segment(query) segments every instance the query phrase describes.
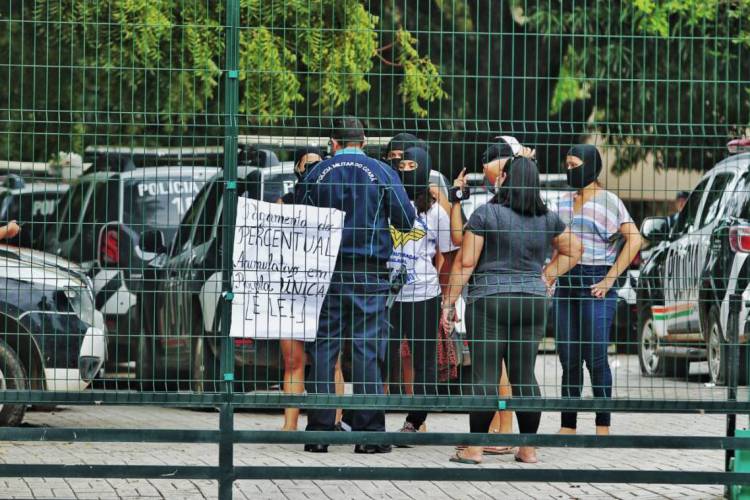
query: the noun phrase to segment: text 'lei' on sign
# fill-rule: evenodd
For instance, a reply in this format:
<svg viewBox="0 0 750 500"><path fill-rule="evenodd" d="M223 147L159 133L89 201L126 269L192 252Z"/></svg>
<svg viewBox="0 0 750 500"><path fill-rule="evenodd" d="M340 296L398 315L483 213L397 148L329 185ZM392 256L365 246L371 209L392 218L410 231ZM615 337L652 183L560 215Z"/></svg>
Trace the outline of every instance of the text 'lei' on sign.
<svg viewBox="0 0 750 500"><path fill-rule="evenodd" d="M239 197L238 203L233 256L233 289L235 296L232 307L232 320L230 336L265 339L293 339L309 341L315 340L318 324L318 318L334 272L341 239L345 213L339 210L301 205L283 205Z"/></svg>

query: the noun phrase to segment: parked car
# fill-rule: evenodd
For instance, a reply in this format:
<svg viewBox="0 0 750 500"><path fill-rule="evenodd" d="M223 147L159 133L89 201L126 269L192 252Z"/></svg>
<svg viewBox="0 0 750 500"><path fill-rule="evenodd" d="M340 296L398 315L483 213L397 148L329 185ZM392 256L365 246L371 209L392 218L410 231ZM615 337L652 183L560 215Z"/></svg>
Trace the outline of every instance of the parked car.
<svg viewBox="0 0 750 500"><path fill-rule="evenodd" d="M76 265L52 255L0 244L0 280L4 292L0 296L0 381L3 390L21 390L78 391L85 389L100 373L107 354L106 331L102 315L95 310L90 282ZM0 425L12 426L21 424L26 410L26 404L2 403L0 407Z"/></svg>
<svg viewBox="0 0 750 500"><path fill-rule="evenodd" d="M717 384L724 381L725 367L722 362L726 352L729 296L734 293L746 293L750 280L750 265L746 255L750 250L750 153L741 153L723 160L707 173L691 193L686 204L671 227L667 217L646 218L642 227L643 236L655 247L642 269L638 289L639 359L642 373L649 376L665 374L680 377L687 376L690 362L708 360L710 379ZM747 321L742 319L740 341L744 346ZM744 354L740 357L742 378L747 379ZM743 319L747 317L746 305L743 300Z"/></svg>
<svg viewBox="0 0 750 500"><path fill-rule="evenodd" d="M220 327L221 265L222 212L225 184L223 174L219 173L205 185L184 217L168 249L163 243L169 239L158 230L152 230L143 235L142 240L150 242L151 246L143 250L154 256L149 267L149 278L143 282L154 285L144 296L141 306L144 327L136 348L136 372L146 390L154 387L151 381L157 381L157 387L163 387L162 383L172 378L188 374L192 389L199 392L214 390L217 377ZM235 345L236 379L254 387L265 388L264 382L277 379L280 355L277 342L238 338L233 340ZM296 181L293 162L285 162L280 165L269 167L240 167L238 171L238 194L274 203L283 195L293 189Z"/></svg>
<svg viewBox="0 0 750 500"><path fill-rule="evenodd" d="M63 183L41 182L27 183L18 176L10 183L4 182L4 189L0 190L0 223L4 224L15 219L23 229L16 237L4 242L16 246L42 248L42 243L40 237L44 230L45 225L54 211L58 201L68 189L68 185Z"/></svg>
<svg viewBox="0 0 750 500"><path fill-rule="evenodd" d="M131 361L142 320L136 313L138 296L144 288L144 268L151 257L141 249L140 234L150 229L157 229L169 239L174 235L182 217L191 206L194 198L209 178L218 172L218 168L202 166L180 166L136 167L129 155L112 154L108 156L93 157L93 168L74 181L58 203L45 237L45 250L76 263L93 278L96 308L104 314L110 336L110 360L117 364Z"/></svg>

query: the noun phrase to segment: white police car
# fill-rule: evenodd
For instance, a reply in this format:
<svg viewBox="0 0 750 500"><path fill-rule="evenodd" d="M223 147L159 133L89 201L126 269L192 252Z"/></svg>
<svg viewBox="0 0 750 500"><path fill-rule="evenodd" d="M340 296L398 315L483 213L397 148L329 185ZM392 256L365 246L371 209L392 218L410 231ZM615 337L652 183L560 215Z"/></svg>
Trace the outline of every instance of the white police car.
<svg viewBox="0 0 750 500"><path fill-rule="evenodd" d="M49 254L0 244L0 281L3 291L0 295L0 393L5 390L20 390L77 391L84 390L101 371L107 353L106 330L102 315L95 310L90 282L76 265ZM0 399L0 425L20 425L26 409L26 404L4 403Z"/></svg>
<svg viewBox="0 0 750 500"><path fill-rule="evenodd" d="M746 382L747 376L745 351L750 273L750 152L734 155L720 162L705 175L693 191L673 225L666 216L645 219L641 233L656 247L642 268L638 286L639 334L639 356L642 373L649 376L665 374L680 377L686 376L691 361L708 361L710 378L714 383L725 381L725 367L723 362L726 353L729 297L736 292L743 295L739 337L743 353L740 357L740 382ZM745 148L750 147L750 141L745 140Z"/></svg>

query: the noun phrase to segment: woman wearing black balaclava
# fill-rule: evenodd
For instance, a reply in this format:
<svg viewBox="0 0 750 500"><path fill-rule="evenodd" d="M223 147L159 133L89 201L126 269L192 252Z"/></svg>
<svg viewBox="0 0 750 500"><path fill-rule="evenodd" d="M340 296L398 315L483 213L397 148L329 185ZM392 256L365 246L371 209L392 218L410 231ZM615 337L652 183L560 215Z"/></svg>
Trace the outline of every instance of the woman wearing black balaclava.
<svg viewBox="0 0 750 500"><path fill-rule="evenodd" d="M403 132L393 136L387 145L383 160L390 165L396 170L398 170L400 160L402 159L404 152L408 149L415 147L428 151L429 149L426 143L421 139L410 133Z"/></svg>
<svg viewBox="0 0 750 500"><path fill-rule="evenodd" d="M616 306L616 295L613 288L617 279L628 267L640 249L642 241L638 230L623 203L615 194L602 188L597 180L602 168L602 159L594 145L575 145L568 151L566 162L568 184L578 191L562 198L558 204L558 214L583 243L583 254L579 265L558 280L555 311L557 339L556 344L562 367L562 396L566 398L580 398L583 381L583 362L587 366L592 383L592 390L595 397L611 398L612 378L607 356L610 329ZM562 412L560 434L572 434L576 432L577 416L576 412ZM598 412L596 416L596 433L602 435L609 434L610 413Z"/></svg>
<svg viewBox="0 0 750 500"><path fill-rule="evenodd" d="M429 180L431 165L429 154L423 148L413 147L405 150L398 166L399 175L406 191L416 210L417 214L413 228L409 233L402 233L391 227L394 249L388 265L392 270L405 272L405 284L398 295L390 313L391 332L389 346L389 358L392 374L400 365L400 346L402 338L407 340L411 351L414 376L414 395L437 395L437 347L440 316L441 290L438 271L443 252L453 251L450 239L448 214L438 206L429 191ZM426 420L427 411L412 411L407 416L401 432L416 432Z"/></svg>

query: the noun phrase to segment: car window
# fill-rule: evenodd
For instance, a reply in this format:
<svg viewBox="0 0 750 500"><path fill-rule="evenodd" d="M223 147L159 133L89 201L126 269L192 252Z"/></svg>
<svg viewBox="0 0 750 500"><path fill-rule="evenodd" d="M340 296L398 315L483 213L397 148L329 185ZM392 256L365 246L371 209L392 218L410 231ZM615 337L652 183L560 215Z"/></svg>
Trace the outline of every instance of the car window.
<svg viewBox="0 0 750 500"><path fill-rule="evenodd" d="M223 195L224 182L214 182L207 195L203 210L201 212L200 216L196 222L196 229L193 238L193 245L199 245L208 241L214 233L217 213L221 205L221 199Z"/></svg>
<svg viewBox="0 0 750 500"><path fill-rule="evenodd" d="M209 183L204 186L197 195L183 217L172 245L170 254L174 256L183 251L187 243L189 243L196 222L199 218L206 199L210 194L215 185L221 181L217 180Z"/></svg>
<svg viewBox="0 0 750 500"><path fill-rule="evenodd" d="M703 212L702 220L699 227L703 227L713 222L718 216L721 211L722 203L726 198L725 194L727 186L733 178L733 174L729 173L725 173L716 175L708 191Z"/></svg>
<svg viewBox="0 0 750 500"><path fill-rule="evenodd" d="M156 229L163 232L167 241L171 240L176 233L179 225L193 204L194 200L206 182L202 180L196 180L188 176L173 178L132 179L125 182L124 189L124 209L126 223L139 233L151 229Z"/></svg>
<svg viewBox="0 0 750 500"><path fill-rule="evenodd" d="M243 183L244 190L240 193L250 198L264 201L274 203L280 198L287 193L293 191L296 183L296 177L293 172L277 173L272 174L261 170L255 170L247 175Z"/></svg>
<svg viewBox="0 0 750 500"><path fill-rule="evenodd" d="M72 239L78 232L78 223L79 223L87 193L90 187L89 183L83 182L76 185L69 191L70 195L67 199L64 206L59 206L60 209L57 215L58 233L58 241L66 241Z"/></svg>
<svg viewBox="0 0 750 500"><path fill-rule="evenodd" d="M706 178L700 182L690 195L685 205L678 215L678 216L672 231L672 235L680 235L690 230L696 222L701 201L705 192L706 186L710 178Z"/></svg>
<svg viewBox="0 0 750 500"><path fill-rule="evenodd" d="M62 193L51 191L39 191L22 196L19 201L17 213L13 216L19 220L29 221L32 220L44 220L50 217L54 211L56 203Z"/></svg>

